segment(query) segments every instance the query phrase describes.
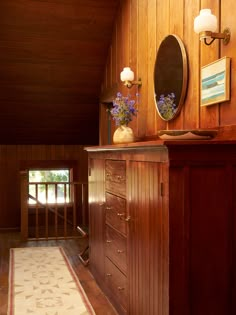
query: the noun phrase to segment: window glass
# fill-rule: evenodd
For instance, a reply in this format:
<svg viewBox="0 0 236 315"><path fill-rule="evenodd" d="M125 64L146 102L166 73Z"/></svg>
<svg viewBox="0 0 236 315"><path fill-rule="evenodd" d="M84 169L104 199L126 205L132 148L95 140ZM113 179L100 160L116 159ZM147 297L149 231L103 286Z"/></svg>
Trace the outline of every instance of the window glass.
<svg viewBox="0 0 236 315"><path fill-rule="evenodd" d="M35 204L37 201L44 204L47 203L61 203L70 202L70 188L69 184L70 180L70 169L65 169L55 170L47 169L45 170L29 170L28 174L29 188L29 198L28 202L31 204Z"/></svg>

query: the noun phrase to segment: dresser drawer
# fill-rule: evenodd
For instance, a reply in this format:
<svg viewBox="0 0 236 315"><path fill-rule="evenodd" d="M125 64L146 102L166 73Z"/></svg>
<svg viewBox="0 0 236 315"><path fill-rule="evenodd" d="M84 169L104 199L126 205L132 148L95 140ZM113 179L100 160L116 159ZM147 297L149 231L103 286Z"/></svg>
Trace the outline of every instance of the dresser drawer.
<svg viewBox="0 0 236 315"><path fill-rule="evenodd" d="M106 285L108 286L112 293L115 297L118 303L120 303L125 310L127 309L127 279L125 275L107 258L105 260L105 277Z"/></svg>
<svg viewBox="0 0 236 315"><path fill-rule="evenodd" d="M112 226L116 229L121 233L125 235L127 235L127 223L125 220L126 216L127 218L126 207L126 200L108 193L106 193L106 202L105 211L106 223Z"/></svg>
<svg viewBox="0 0 236 315"><path fill-rule="evenodd" d="M110 260L114 262L114 264L126 274L127 270L127 243L126 245L127 240L125 237L118 233L113 229L108 226L106 226L106 256L111 259Z"/></svg>
<svg viewBox="0 0 236 315"><path fill-rule="evenodd" d="M109 191L124 197L126 197L126 163L125 161L113 160L106 160L105 163L105 174L106 178L105 180L106 190L110 190Z"/></svg>

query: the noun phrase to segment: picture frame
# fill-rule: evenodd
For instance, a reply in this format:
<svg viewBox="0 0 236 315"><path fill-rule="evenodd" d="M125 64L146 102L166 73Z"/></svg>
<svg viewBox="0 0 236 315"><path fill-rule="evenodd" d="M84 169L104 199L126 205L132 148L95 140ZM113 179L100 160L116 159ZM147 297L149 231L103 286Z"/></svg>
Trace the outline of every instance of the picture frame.
<svg viewBox="0 0 236 315"><path fill-rule="evenodd" d="M200 89L201 93L200 98L200 106L206 106L211 105L223 102L230 100L230 67L231 57L223 57L209 64L202 67L201 70L201 84Z"/></svg>

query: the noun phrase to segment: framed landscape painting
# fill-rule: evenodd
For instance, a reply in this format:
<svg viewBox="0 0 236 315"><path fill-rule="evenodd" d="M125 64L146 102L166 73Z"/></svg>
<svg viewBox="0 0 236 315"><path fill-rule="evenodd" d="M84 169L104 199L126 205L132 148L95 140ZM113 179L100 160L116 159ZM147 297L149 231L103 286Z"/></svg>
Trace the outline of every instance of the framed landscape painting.
<svg viewBox="0 0 236 315"><path fill-rule="evenodd" d="M200 102L201 106L213 105L214 104L230 100L230 57L224 57L201 68L201 98Z"/></svg>

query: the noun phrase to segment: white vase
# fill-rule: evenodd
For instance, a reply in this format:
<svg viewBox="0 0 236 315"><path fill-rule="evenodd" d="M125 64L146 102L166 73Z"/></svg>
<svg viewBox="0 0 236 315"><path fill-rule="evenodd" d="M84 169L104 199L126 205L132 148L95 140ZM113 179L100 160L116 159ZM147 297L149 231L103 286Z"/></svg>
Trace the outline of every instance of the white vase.
<svg viewBox="0 0 236 315"><path fill-rule="evenodd" d="M113 142L114 144L118 144L134 142L134 137L133 130L129 127L125 125L120 125L115 131L113 135Z"/></svg>

